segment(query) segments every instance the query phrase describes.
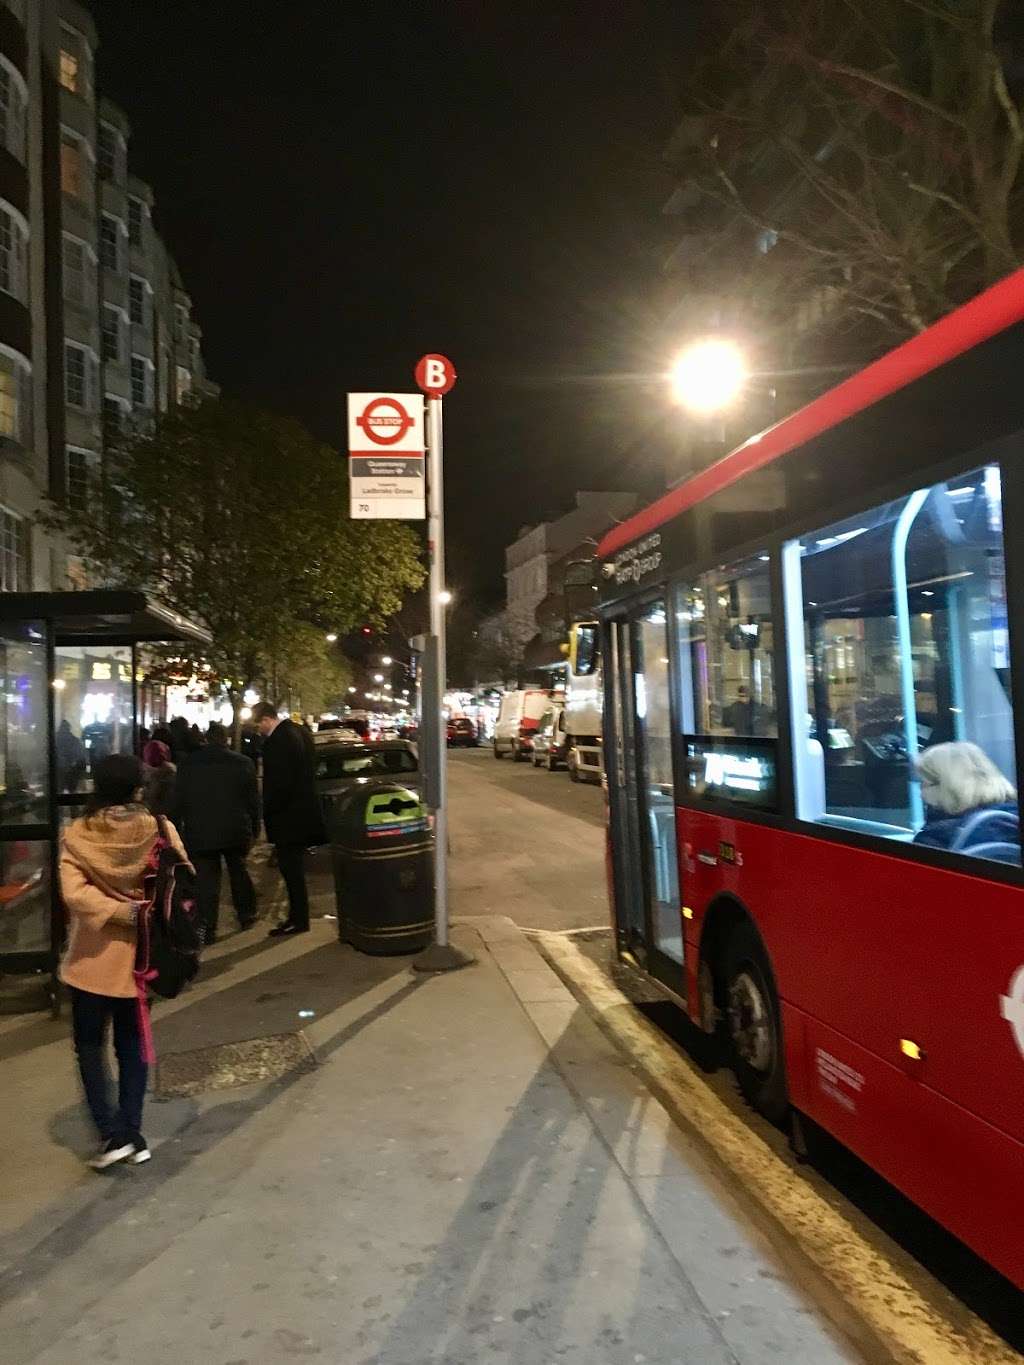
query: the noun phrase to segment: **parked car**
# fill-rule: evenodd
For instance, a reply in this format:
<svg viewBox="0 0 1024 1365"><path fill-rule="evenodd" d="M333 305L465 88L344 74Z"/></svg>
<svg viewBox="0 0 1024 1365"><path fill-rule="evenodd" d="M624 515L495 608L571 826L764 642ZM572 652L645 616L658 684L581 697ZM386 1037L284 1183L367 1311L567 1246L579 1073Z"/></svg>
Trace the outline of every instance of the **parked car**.
<svg viewBox="0 0 1024 1365"><path fill-rule="evenodd" d="M376 742L346 741L340 737L340 732L333 732L329 743L326 737L316 746L315 763L315 785L325 816L329 816L330 808L351 792L368 786L383 786L395 783L418 790L420 782L417 751L414 746L402 739Z"/></svg>
<svg viewBox="0 0 1024 1365"><path fill-rule="evenodd" d="M447 744L452 747L475 747L478 742L477 730L473 721L467 717L453 717L447 723Z"/></svg>
<svg viewBox="0 0 1024 1365"><path fill-rule="evenodd" d="M532 761L534 767L545 766L549 772L565 766L568 747L565 707L561 702L552 702L541 718L533 739Z"/></svg>
<svg viewBox="0 0 1024 1365"><path fill-rule="evenodd" d="M319 749L322 745L341 744L361 744L367 742L367 737L358 729L344 725L340 725L336 728L332 728L327 730L319 729L313 735L314 745Z"/></svg>
<svg viewBox="0 0 1024 1365"><path fill-rule="evenodd" d="M525 689L505 693L502 698L493 738L493 750L495 758L500 759L509 753L516 762L529 758L532 751L533 738L542 716L551 704L550 692L542 689Z"/></svg>

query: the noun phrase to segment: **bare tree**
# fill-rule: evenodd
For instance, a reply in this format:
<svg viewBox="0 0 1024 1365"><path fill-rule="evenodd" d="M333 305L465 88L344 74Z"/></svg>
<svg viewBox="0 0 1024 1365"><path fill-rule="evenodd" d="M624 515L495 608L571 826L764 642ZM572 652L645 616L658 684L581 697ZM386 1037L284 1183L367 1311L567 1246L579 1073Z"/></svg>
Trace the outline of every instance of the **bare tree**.
<svg viewBox="0 0 1024 1365"><path fill-rule="evenodd" d="M916 332L1016 267L1024 260L1024 103L1024 27L1011 0L830 0L733 0L712 57L695 73L670 154L686 249L676 253L733 312L792 334L796 307L810 311L806 321L856 333L863 351Z"/></svg>

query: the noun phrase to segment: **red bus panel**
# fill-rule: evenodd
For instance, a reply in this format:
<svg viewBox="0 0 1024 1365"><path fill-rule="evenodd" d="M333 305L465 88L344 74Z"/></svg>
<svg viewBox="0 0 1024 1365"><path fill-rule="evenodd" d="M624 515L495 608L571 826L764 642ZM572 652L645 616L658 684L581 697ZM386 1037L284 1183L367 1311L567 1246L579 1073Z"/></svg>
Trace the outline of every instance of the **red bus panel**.
<svg viewBox="0 0 1024 1365"><path fill-rule="evenodd" d="M704 916L723 894L741 903L756 923L769 953L783 1009L787 1069L792 1101L1018 1284L1024 1284L1024 1002L1010 986L1024 962L1024 895L1019 888L813 836L685 808L676 809L683 901L695 914L685 922L690 1009L696 1006L695 974ZM922 1051L918 1061L901 1051L903 1040ZM952 932L936 932L935 924L953 926ZM718 856L726 844L730 862Z"/></svg>

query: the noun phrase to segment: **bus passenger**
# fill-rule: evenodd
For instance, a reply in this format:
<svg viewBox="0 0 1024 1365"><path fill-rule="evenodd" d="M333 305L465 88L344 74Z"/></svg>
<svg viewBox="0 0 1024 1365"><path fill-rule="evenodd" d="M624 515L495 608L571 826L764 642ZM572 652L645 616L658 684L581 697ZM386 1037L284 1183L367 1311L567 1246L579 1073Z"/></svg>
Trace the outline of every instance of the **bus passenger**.
<svg viewBox="0 0 1024 1365"><path fill-rule="evenodd" d="M915 764L926 812L925 824L913 840L917 844L1006 861L1020 862L1020 825L1016 790L980 747L968 741L939 743L921 752Z"/></svg>

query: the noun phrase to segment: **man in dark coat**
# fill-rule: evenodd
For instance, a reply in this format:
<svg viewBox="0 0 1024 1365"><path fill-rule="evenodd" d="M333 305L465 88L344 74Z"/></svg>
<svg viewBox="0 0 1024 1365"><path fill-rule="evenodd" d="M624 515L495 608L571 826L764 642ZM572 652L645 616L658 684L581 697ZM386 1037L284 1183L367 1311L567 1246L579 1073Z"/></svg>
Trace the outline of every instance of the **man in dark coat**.
<svg viewBox="0 0 1024 1365"><path fill-rule="evenodd" d="M222 859L227 865L233 905L241 929L247 928L256 918L255 891L244 859L259 831L260 809L255 766L249 758L229 750L225 727L215 722L210 725L206 744L185 756L178 769L172 816L196 869L199 909L206 927L206 943L216 941Z"/></svg>
<svg viewBox="0 0 1024 1365"><path fill-rule="evenodd" d="M270 931L272 937L306 932L309 928L309 910L304 861L306 848L327 841L323 819L315 788L315 751L312 737L292 721L279 719L276 706L262 701L253 709L253 717L263 738L263 810L267 838L275 847L278 865L288 892L289 910L287 920Z"/></svg>

